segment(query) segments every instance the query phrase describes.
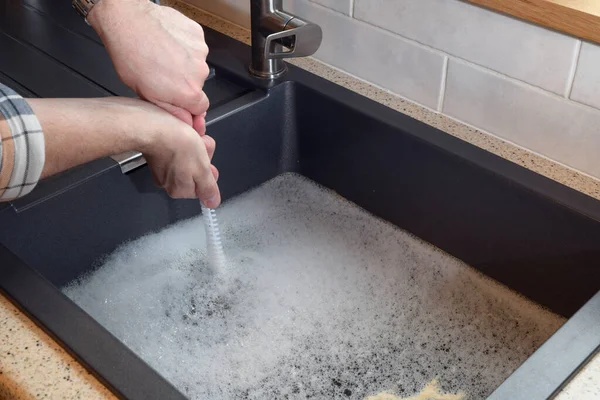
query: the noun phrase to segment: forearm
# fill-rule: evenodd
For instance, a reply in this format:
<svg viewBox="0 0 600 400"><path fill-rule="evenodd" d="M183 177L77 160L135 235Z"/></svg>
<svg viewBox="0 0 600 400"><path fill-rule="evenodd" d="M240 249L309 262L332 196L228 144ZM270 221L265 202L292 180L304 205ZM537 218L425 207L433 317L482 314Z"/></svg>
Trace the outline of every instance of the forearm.
<svg viewBox="0 0 600 400"><path fill-rule="evenodd" d="M0 201L8 201L26 195L35 187L43 169L45 155L44 150L44 139L40 125L28 103L14 91L0 83Z"/></svg>
<svg viewBox="0 0 600 400"><path fill-rule="evenodd" d="M209 207L217 207L221 200L216 180L219 172L209 163L215 148L214 140L207 136L201 136L191 127L153 104L137 99L112 97L97 99L31 99L26 101L16 94L7 94L10 89L4 89L4 97L0 97L0 133L2 137L0 144L0 201L12 200L27 194L34 188L40 176L46 177L91 160L131 150L141 151L146 158L157 184L162 187L173 197L199 198Z"/></svg>
<svg viewBox="0 0 600 400"><path fill-rule="evenodd" d="M148 0L102 0L94 6L87 17L87 21L98 34L102 37L105 31L112 29L130 29L131 27L127 25L127 21L131 22L132 18L140 18L140 13L144 13L151 9L148 4ZM135 33L133 30L131 34ZM120 27L119 25L125 25Z"/></svg>
<svg viewBox="0 0 600 400"><path fill-rule="evenodd" d="M116 98L104 99L28 99L29 104L34 111L41 125L45 140L45 162L42 174L43 178L95 159L131 150L140 150L151 140L151 127L144 127L145 116L140 110L140 102L135 100Z"/></svg>

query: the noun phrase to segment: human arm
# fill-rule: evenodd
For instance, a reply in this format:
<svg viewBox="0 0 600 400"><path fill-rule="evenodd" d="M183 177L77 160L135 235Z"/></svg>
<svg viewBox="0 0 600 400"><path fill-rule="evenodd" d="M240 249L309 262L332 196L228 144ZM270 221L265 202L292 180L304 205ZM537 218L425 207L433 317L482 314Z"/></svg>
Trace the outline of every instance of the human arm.
<svg viewBox="0 0 600 400"><path fill-rule="evenodd" d="M111 97L98 99L27 99L39 122L45 143L45 160L41 174L42 178L95 159L131 150L141 151L147 160L156 182L173 197L185 198L198 197L211 209L220 204L220 196L216 182L217 170L209 163L215 148L214 140L207 136L200 137L194 129L156 106L140 100ZM4 137L11 134L9 125L0 123L0 133ZM8 159L3 157L0 172L0 182L3 178ZM12 159L23 159L24 153L13 155Z"/></svg>
<svg viewBox="0 0 600 400"><path fill-rule="evenodd" d="M204 116L209 106L209 101L202 89L209 72L206 60L208 49L201 26L170 7L159 6L147 0L101 0L93 7L88 15L87 20L99 35L108 51L120 79L137 93L140 97L157 105L195 128L201 135L205 133L205 125Z"/></svg>
<svg viewBox="0 0 600 400"><path fill-rule="evenodd" d="M210 208L217 207L220 202L220 197L216 181L217 170L211 166L210 161L215 148L215 141L208 136L200 137L191 127L155 106L144 101L124 98L104 98L100 99L32 99L28 100L40 121L46 142L46 162L41 176L44 177L97 158L132 150L138 150L144 154L156 182L167 191L170 196L177 198L189 198L198 197Z"/></svg>

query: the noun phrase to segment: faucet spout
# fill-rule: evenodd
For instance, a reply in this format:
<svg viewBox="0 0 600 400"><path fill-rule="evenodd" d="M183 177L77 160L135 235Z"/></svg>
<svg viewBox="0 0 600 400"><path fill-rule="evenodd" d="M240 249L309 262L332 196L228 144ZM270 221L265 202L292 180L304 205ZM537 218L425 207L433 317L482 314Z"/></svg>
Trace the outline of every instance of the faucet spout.
<svg viewBox="0 0 600 400"><path fill-rule="evenodd" d="M322 40L322 31L320 26L302 19L282 10L282 0L251 0L251 25L252 61L249 69L252 74L261 78L274 79L280 76L286 71L285 58L310 56L318 50Z"/></svg>

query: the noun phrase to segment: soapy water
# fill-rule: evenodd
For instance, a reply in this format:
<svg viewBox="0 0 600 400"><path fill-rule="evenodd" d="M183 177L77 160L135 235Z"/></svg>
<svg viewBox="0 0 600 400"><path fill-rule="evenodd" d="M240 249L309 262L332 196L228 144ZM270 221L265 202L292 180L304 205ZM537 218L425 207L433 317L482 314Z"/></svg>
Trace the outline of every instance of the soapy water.
<svg viewBox="0 0 600 400"><path fill-rule="evenodd" d="M541 308L425 242L372 215L330 191L294 174L285 174L224 204L218 211L228 268L212 269L207 261L202 217L190 219L125 244L103 260L97 270L64 288L66 294L191 399L361 399L383 392L403 397L415 394L436 377L440 390L449 393L465 392L465 399L484 399L565 321L561 318Z"/></svg>

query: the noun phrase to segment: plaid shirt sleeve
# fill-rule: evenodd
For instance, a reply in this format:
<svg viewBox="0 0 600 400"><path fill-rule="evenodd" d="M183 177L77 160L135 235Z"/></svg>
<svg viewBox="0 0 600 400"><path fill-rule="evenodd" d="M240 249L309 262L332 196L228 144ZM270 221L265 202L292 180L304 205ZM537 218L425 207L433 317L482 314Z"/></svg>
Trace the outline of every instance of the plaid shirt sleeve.
<svg viewBox="0 0 600 400"><path fill-rule="evenodd" d="M45 160L44 138L40 124L28 103L14 91L0 83L0 122L9 129L0 129L0 201L12 200L28 194L36 185L41 175Z"/></svg>

